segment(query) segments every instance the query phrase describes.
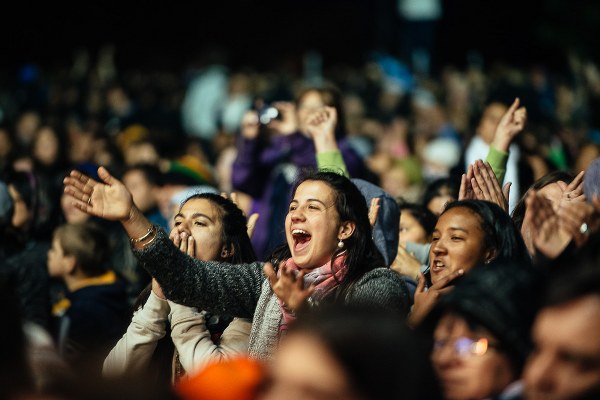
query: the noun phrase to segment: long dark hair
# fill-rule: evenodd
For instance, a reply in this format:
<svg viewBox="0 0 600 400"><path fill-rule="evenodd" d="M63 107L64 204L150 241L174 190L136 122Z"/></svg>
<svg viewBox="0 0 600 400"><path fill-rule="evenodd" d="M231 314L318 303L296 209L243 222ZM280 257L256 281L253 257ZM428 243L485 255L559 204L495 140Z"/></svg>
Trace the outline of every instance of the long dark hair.
<svg viewBox="0 0 600 400"><path fill-rule="evenodd" d="M497 204L481 200L461 200L449 203L441 215L453 208L461 207L469 209L479 217L485 236L485 246L496 250L495 260L507 262L515 261L529 263L531 260L525 244L519 231L507 213Z"/></svg>
<svg viewBox="0 0 600 400"><path fill-rule="evenodd" d="M348 268L346 274L335 292L335 299L343 300L353 284L365 273L375 268L385 266L385 261L372 239L372 228L369 221L366 201L359 189L345 176L330 171L303 171L302 176L298 179L291 190L294 194L300 184L307 181L320 181L328 185L335 192L335 205L341 221L352 221L355 225L354 233L344 241L344 249L337 249L332 255L332 262L342 251L347 250L345 264ZM286 243L279 246L272 254L270 259L274 266L278 265L280 261L290 258L292 253Z"/></svg>

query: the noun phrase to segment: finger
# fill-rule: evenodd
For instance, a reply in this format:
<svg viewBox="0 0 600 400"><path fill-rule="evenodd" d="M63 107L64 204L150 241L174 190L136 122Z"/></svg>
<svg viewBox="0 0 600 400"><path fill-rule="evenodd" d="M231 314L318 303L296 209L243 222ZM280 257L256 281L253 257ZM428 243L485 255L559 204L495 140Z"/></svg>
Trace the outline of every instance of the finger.
<svg viewBox="0 0 600 400"><path fill-rule="evenodd" d="M459 189L459 193L458 198L459 200L463 200L466 199L467 187L466 173L465 175L464 172L461 176L461 183Z"/></svg>
<svg viewBox="0 0 600 400"><path fill-rule="evenodd" d="M419 274L419 277L416 289L415 288L415 293L423 293L425 290L425 277L423 273L421 271Z"/></svg>
<svg viewBox="0 0 600 400"><path fill-rule="evenodd" d="M475 199L480 200L485 200L484 194L476 179L477 178L471 178L471 185L473 189L474 197Z"/></svg>
<svg viewBox="0 0 600 400"><path fill-rule="evenodd" d="M117 182L117 179L113 177L105 167L101 166L102 167L99 167L97 171L98 175L102 180L105 183L110 186ZM96 184L97 182L90 178L89 180Z"/></svg>
<svg viewBox="0 0 600 400"><path fill-rule="evenodd" d="M195 258L195 249L194 240L193 236L190 235L187 240L187 253L190 257Z"/></svg>
<svg viewBox="0 0 600 400"><path fill-rule="evenodd" d="M484 200L488 200L491 201L495 200L490 190L490 182L484 178L484 172L485 168L481 160L477 160L474 170L475 179L479 188L480 194Z"/></svg>
<svg viewBox="0 0 600 400"><path fill-rule="evenodd" d="M506 114L511 115L515 113L515 112L518 108L520 104L520 100L517 96L507 111Z"/></svg>
<svg viewBox="0 0 600 400"><path fill-rule="evenodd" d="M188 235L186 232L182 232L180 235L180 242L179 247L180 251L181 251L187 254L187 247L188 239Z"/></svg>
<svg viewBox="0 0 600 400"><path fill-rule="evenodd" d="M247 224L247 231L248 237L252 238L253 232L254 232L259 215L258 213L252 213L248 219Z"/></svg>
<svg viewBox="0 0 600 400"><path fill-rule="evenodd" d="M503 186L502 191L505 200L509 199L510 191L511 185L512 187L512 182L508 182Z"/></svg>
<svg viewBox="0 0 600 400"><path fill-rule="evenodd" d="M370 225L373 226L376 224L379 209L380 205L380 200L377 196L371 200L368 217L369 216Z"/></svg>
<svg viewBox="0 0 600 400"><path fill-rule="evenodd" d="M263 271L268 279L270 284L272 288L277 282L278 281L277 274L273 267L272 263L268 262L266 262L263 267Z"/></svg>
<svg viewBox="0 0 600 400"><path fill-rule="evenodd" d="M230 199L237 207L238 203L238 197L237 192L232 192L230 195Z"/></svg>
<svg viewBox="0 0 600 400"><path fill-rule="evenodd" d="M461 276L465 273L463 269L459 269L459 270L453 272L447 276L442 278L442 279L434 284L435 289L439 291L441 289L449 285L452 281Z"/></svg>
<svg viewBox="0 0 600 400"><path fill-rule="evenodd" d="M573 181L568 184L565 190L571 192L578 188L583 182L583 179L585 171L581 171L573 180Z"/></svg>

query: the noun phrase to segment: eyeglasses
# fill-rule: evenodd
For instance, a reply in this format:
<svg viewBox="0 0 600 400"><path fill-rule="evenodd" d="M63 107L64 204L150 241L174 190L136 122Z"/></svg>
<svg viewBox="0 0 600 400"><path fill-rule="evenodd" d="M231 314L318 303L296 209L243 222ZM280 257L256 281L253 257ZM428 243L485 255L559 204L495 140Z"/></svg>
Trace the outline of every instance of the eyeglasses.
<svg viewBox="0 0 600 400"><path fill-rule="evenodd" d="M466 337L459 337L455 339L438 339L434 341L433 351L434 353L439 352L450 343L453 346L454 350L459 357L467 357L472 355L481 356L485 354L491 348L497 349L501 347L497 344L490 343L487 338L481 338L476 340Z"/></svg>

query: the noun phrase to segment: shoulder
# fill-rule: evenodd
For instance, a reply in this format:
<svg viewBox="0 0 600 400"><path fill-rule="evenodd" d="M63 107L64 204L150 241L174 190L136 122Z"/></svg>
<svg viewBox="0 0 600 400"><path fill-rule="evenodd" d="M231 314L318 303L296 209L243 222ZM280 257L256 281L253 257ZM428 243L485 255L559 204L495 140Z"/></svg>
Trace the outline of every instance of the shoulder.
<svg viewBox="0 0 600 400"><path fill-rule="evenodd" d="M366 303L396 310L405 315L407 314L411 303L409 290L403 278L397 273L385 267L376 268L366 273L359 279L356 282L349 294L347 299L349 302Z"/></svg>

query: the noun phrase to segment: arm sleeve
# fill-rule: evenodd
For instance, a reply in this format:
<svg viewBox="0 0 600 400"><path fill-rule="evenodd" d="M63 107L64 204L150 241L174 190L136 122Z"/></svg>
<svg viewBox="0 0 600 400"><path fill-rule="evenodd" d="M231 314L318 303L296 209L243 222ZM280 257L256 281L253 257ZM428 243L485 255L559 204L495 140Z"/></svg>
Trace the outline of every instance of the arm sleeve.
<svg viewBox="0 0 600 400"><path fill-rule="evenodd" d="M234 318L221 336L221 344L217 345L212 341L210 333L206 326L205 313L199 312L194 308L183 306L170 301L171 311L171 337L179 355L179 359L185 370L189 373L197 371L211 361L221 361L232 355L247 353L250 333L251 320Z"/></svg>
<svg viewBox="0 0 600 400"><path fill-rule="evenodd" d="M252 318L258 299L260 295L262 282L266 278L262 269L264 263L258 262L247 264L232 264L217 262L197 260L180 251L169 239L165 231L159 229L155 240L142 249L134 249L134 253L138 258L142 266L158 281L166 296L170 300L180 304L222 315L230 315L234 317Z"/></svg>
<svg viewBox="0 0 600 400"><path fill-rule="evenodd" d="M506 168L509 156L509 152L497 150L494 146L490 145L488 154L486 160L491 166L498 181L502 185L506 172Z"/></svg>
<svg viewBox="0 0 600 400"><path fill-rule="evenodd" d="M319 170L327 170L331 171L336 172L349 178L349 174L341 152L342 151L336 150L324 152L316 153L317 166Z"/></svg>
<svg viewBox="0 0 600 400"><path fill-rule="evenodd" d="M114 376L133 371L138 371L142 370L148 366L155 350L158 340L165 336L166 332L166 323L168 319L169 310L169 306L166 300L161 299L152 292L150 296L142 308L135 312L126 332L110 352L104 361L103 368L103 376Z"/></svg>

